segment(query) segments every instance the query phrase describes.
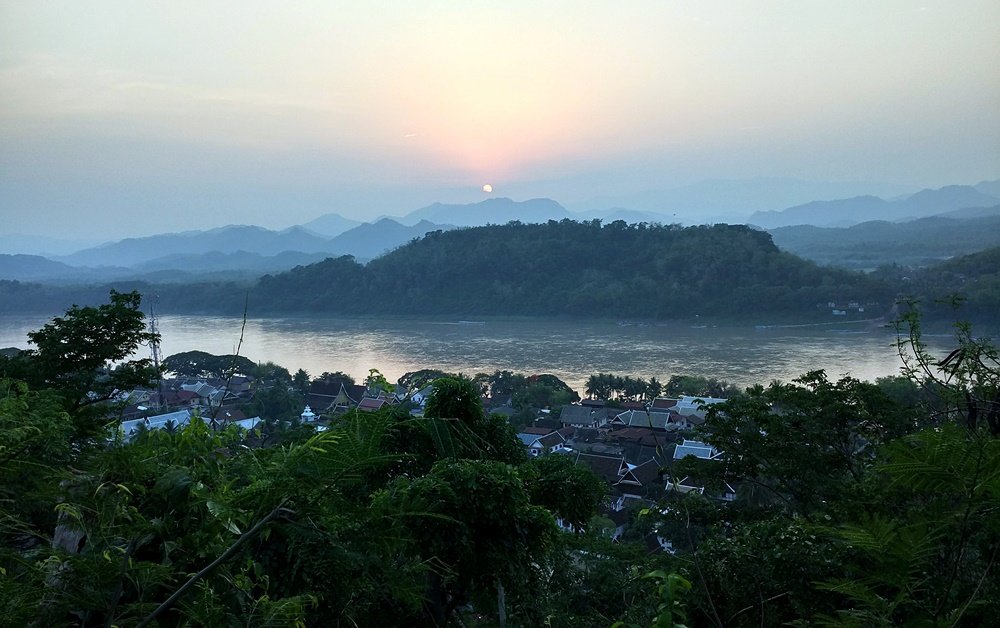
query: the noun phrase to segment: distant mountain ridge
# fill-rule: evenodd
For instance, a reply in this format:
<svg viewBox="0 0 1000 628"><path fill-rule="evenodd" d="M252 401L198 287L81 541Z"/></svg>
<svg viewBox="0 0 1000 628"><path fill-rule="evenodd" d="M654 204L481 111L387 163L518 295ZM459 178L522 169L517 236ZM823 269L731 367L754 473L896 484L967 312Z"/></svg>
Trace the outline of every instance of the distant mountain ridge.
<svg viewBox="0 0 1000 628"><path fill-rule="evenodd" d="M774 243L783 249L818 263L857 269L872 269L885 264L898 264L906 266L926 266L954 257L965 255L1000 245L1000 204L991 208L983 208L970 217L965 217L971 211L965 210L904 222L870 221L843 228L802 225L775 228L770 230Z"/></svg>
<svg viewBox="0 0 1000 628"><path fill-rule="evenodd" d="M255 226L233 225L209 230L149 236L140 238L131 238L80 251L71 255L55 258L65 263L78 266L132 266L170 255L187 254L202 254L209 251L232 252L240 250L250 251L263 255L274 255L286 251L297 251L307 253L328 252L329 240L309 232L298 226L278 232Z"/></svg>
<svg viewBox="0 0 1000 628"><path fill-rule="evenodd" d="M821 199L845 198L867 195L890 197L916 192L917 187L881 183L861 182L810 181L790 178L772 177L759 177L748 179L713 179L679 187L649 190L627 194L596 197L571 209L590 210L615 206L659 214L666 217L666 222L682 222L686 224L719 222L742 223L754 212L777 210Z"/></svg>
<svg viewBox="0 0 1000 628"><path fill-rule="evenodd" d="M826 201L815 201L783 210L758 212L751 215L747 223L767 228L801 225L810 225L822 227L844 227L872 220L883 220L892 221L921 218L967 208L989 207L1000 203L1000 198L983 193L975 187L953 185L934 190L926 189L900 199L889 201L877 196L866 196Z"/></svg>
<svg viewBox="0 0 1000 628"><path fill-rule="evenodd" d="M400 218L401 223L412 225L424 220L434 223L469 227L482 226L489 224L505 224L512 221L534 223L572 218L570 212L554 200L546 198L536 198L518 202L506 197L489 198L478 203L460 204L448 204L436 203L413 211Z"/></svg>
<svg viewBox="0 0 1000 628"><path fill-rule="evenodd" d="M336 237L349 230L363 224L361 221L349 219L337 213L327 213L316 218L299 226L307 230L312 233L330 238Z"/></svg>

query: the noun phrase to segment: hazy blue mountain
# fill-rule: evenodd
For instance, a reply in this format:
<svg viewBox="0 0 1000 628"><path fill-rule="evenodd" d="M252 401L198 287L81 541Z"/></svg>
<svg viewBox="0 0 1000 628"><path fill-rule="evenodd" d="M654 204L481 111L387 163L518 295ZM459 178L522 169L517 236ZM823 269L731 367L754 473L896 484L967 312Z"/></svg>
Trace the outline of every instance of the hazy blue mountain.
<svg viewBox="0 0 1000 628"><path fill-rule="evenodd" d="M331 238L339 235L363 223L359 221L346 218L336 213L328 213L301 225L302 228L319 235Z"/></svg>
<svg viewBox="0 0 1000 628"><path fill-rule="evenodd" d="M996 205L991 207L972 207L955 210L934 215L939 217L959 219L966 219L977 218L1000 215L1000 205Z"/></svg>
<svg viewBox="0 0 1000 628"><path fill-rule="evenodd" d="M331 249L342 255L352 255L361 262L375 258L431 231L454 229L453 225L440 225L423 219L414 225L408 226L389 218L383 218L373 223L364 223L332 239L330 243Z"/></svg>
<svg viewBox="0 0 1000 628"><path fill-rule="evenodd" d="M834 228L805 225L781 227L770 230L774 242L778 247L815 262L855 269L871 269L882 265L895 263L906 266L926 266L950 258L969 254L1000 245L1000 205L993 215L963 219L936 216L905 222L873 221L865 222L845 228Z"/></svg>
<svg viewBox="0 0 1000 628"><path fill-rule="evenodd" d="M622 207L666 215L669 222L701 223L708 222L745 222L747 217L755 212L777 210L821 199L847 198L865 195L888 196L914 193L914 187L872 182L833 182L809 181L787 178L756 178L733 180L710 180L690 185L666 189L651 190L629 194L598 197L571 207L576 211L591 210L607 207Z"/></svg>
<svg viewBox="0 0 1000 628"><path fill-rule="evenodd" d="M624 208L617 207L605 210L594 210L579 212L572 212L574 220L588 220L599 219L606 224L617 220L622 220L628 223L672 223L678 221L665 214L653 212L633 210Z"/></svg>
<svg viewBox="0 0 1000 628"><path fill-rule="evenodd" d="M908 220L940 214L955 210L973 207L987 207L999 203L1000 199L983 193L971 186L957 186L948 186L935 190L926 189L906 197L890 201L874 196L866 196L830 201L816 201L778 211L757 212L748 218L748 223L767 228L797 225L811 225L825 227L847 226L873 220L885 220L889 221Z"/></svg>
<svg viewBox="0 0 1000 628"><path fill-rule="evenodd" d="M565 208L554 200L543 198L517 201L504 197L486 199L478 203L462 204L447 204L437 203L413 211L398 220L405 225L413 225L424 219L433 223L460 226L483 226L489 224L505 224L511 221L519 221L525 223L536 223L573 217Z"/></svg>
<svg viewBox="0 0 1000 628"><path fill-rule="evenodd" d="M792 225L810 225L828 227L844 227L868 220L876 219L887 214L892 203L879 197L869 195L851 198L826 201L814 201L779 211L758 212L750 216L748 223L768 228Z"/></svg>
<svg viewBox="0 0 1000 628"><path fill-rule="evenodd" d="M975 185L976 190L984 194L1000 198L1000 179L988 181L983 181Z"/></svg>
<svg viewBox="0 0 1000 628"><path fill-rule="evenodd" d="M992 206L1000 202L1000 198L985 194L970 186L951 185L935 190L926 189L916 193L904 200L895 204L899 209L900 214L896 219L909 217L918 218L964 208Z"/></svg>
<svg viewBox="0 0 1000 628"><path fill-rule="evenodd" d="M56 284L80 283L116 280L134 275L134 271L128 268L109 266L98 269L87 267L75 267L41 256L16 254L12 255L0 254L0 279L6 279Z"/></svg>
<svg viewBox="0 0 1000 628"><path fill-rule="evenodd" d="M77 270L68 265L53 261L41 256L20 254L0 254L0 279L33 280L43 279L52 275L72 273Z"/></svg>
<svg viewBox="0 0 1000 628"><path fill-rule="evenodd" d="M99 241L71 240L47 237L48 236L18 234L0 235L0 253L11 254L22 254L48 256L66 255L99 244Z"/></svg>
<svg viewBox="0 0 1000 628"><path fill-rule="evenodd" d="M254 226L234 225L209 230L157 235L139 238L131 238L80 251L57 259L72 265L101 266L131 266L170 255L187 254L200 254L210 251L229 253L241 250L248 250L263 255L274 255L286 251L298 251L308 253L331 252L330 240L297 227L278 232Z"/></svg>
<svg viewBox="0 0 1000 628"><path fill-rule="evenodd" d="M323 252L317 253L307 253L296 251L287 251L274 255L265 256L257 253L241 250L227 253L216 251L197 254L178 254L166 256L138 264L133 268L144 273L173 270L196 274L225 271L241 271L257 275L287 270L296 266L315 263L336 254Z"/></svg>

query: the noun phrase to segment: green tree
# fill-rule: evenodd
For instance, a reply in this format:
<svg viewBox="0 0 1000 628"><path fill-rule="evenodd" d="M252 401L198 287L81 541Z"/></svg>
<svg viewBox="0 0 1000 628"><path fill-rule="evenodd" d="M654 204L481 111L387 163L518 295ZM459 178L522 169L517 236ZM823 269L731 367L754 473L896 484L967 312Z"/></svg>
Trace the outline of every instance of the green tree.
<svg viewBox="0 0 1000 628"><path fill-rule="evenodd" d="M434 389L425 405L424 416L431 418L440 418L457 419L467 424L473 424L483 419L483 408L479 390L471 381L465 378L458 377L454 378L440 378L433 381Z"/></svg>
<svg viewBox="0 0 1000 628"><path fill-rule="evenodd" d="M526 472L528 479L528 489L532 503L543 506L555 515L578 530L583 531L590 520L596 516L600 505L607 493L607 485L602 479L596 476L587 467L575 464L571 457L559 455L547 455L532 460Z"/></svg>
<svg viewBox="0 0 1000 628"><path fill-rule="evenodd" d="M475 599L478 608L495 608L499 590L515 596L530 590L539 580L538 563L550 549L557 532L551 514L543 508L531 505L522 479L513 467L492 461L442 460L436 464L428 475L415 479L399 478L376 499L376 507L426 512L430 515L419 525L414 527L414 551L418 560L436 566L428 574L425 602L428 614L435 625L445 625L460 606Z"/></svg>
<svg viewBox="0 0 1000 628"><path fill-rule="evenodd" d="M787 384L773 383L767 388L758 386L748 389L746 394L710 408L703 430L709 441L725 454L725 462L685 460L674 475L725 473L730 481L744 482L764 491L769 499L802 516L811 517L813 513L834 507L862 487L878 446L911 430L914 422L913 410L896 406L877 386L850 378L831 383L822 371L813 371Z"/></svg>
<svg viewBox="0 0 1000 628"><path fill-rule="evenodd" d="M158 335L147 331L140 305L141 298L138 292L122 293L111 291L109 303L96 307L72 307L63 316L55 318L37 331L28 334L29 340L37 348L24 351L12 358L0 358L0 376L26 381L33 390L50 389L63 398L65 409L73 416L78 437L93 437L102 429L102 410L84 412L83 408L110 401L117 392L129 390L137 386L147 386L160 375L149 358L132 358L140 346L158 340Z"/></svg>
<svg viewBox="0 0 1000 628"><path fill-rule="evenodd" d="M236 355L216 355L201 351L195 350L171 355L163 360L163 366L165 371L184 377L204 377L225 378L232 374L272 376L276 374L275 368L280 369L277 365L258 365L248 358Z"/></svg>
<svg viewBox="0 0 1000 628"><path fill-rule="evenodd" d="M300 368L296 372L292 378L292 386L298 393L304 397L308 395L311 381L309 375L305 370Z"/></svg>

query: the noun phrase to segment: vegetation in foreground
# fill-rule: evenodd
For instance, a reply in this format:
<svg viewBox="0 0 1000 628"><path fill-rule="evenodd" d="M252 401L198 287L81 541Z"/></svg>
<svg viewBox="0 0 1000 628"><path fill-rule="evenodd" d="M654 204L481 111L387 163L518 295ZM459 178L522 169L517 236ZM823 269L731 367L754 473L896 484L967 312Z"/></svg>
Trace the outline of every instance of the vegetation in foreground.
<svg viewBox="0 0 1000 628"><path fill-rule="evenodd" d="M590 525L605 488L594 476L556 455L529 461L506 422L483 414L476 385L462 378L439 378L422 420L390 411L344 417L327 431L289 430L279 445L251 448L236 431L215 432L197 420L176 433L153 430L125 443L106 422L101 403L115 387L152 374L147 361L126 359L146 337L137 295L114 295L103 308L76 308L32 335L36 350L0 360L0 616L10 625L416 625L687 626L830 625L985 625L1000 612L1000 585L996 562L1000 538L1000 364L995 348L959 326L955 353L935 361L922 349L918 319L906 318L906 377L876 384L847 379L831 382L818 370L790 383L754 387L708 414L702 437L726 453L720 461L681 460L664 470L666 482L696 475L708 488L725 481L737 487L738 499L726 505L692 492L644 512L641 522L674 540L677 554L649 554L635 542L611 543ZM557 531L555 517L589 530L576 535Z"/></svg>

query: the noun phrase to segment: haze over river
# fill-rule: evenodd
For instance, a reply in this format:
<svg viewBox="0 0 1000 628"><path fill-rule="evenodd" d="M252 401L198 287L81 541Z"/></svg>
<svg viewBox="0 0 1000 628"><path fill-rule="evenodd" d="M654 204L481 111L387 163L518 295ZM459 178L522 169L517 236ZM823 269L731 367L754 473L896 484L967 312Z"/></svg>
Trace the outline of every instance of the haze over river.
<svg viewBox="0 0 1000 628"><path fill-rule="evenodd" d="M899 373L900 360L893 345L896 335L884 329L861 324L757 329L753 327L694 327L678 324L622 325L609 322L552 320L494 320L466 323L413 319L265 318L248 320L240 354L256 361L273 361L293 371L304 367L313 377L325 371L345 371L359 380L375 367L393 381L405 372L429 367L471 375L503 368L527 374L553 373L582 393L588 375L599 372L665 379L677 374L712 376L742 385L791 379L807 371L822 368L833 378L846 374L869 380ZM239 342L241 319L232 317L190 316L162 316L159 320L162 356L195 349L217 354L232 353ZM41 327L49 318L40 316L0 316L0 347L28 347L26 333ZM954 346L948 337L926 338L932 351L943 355Z"/></svg>

